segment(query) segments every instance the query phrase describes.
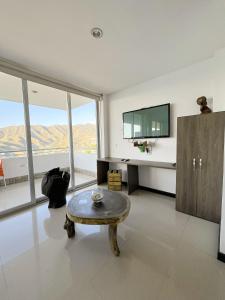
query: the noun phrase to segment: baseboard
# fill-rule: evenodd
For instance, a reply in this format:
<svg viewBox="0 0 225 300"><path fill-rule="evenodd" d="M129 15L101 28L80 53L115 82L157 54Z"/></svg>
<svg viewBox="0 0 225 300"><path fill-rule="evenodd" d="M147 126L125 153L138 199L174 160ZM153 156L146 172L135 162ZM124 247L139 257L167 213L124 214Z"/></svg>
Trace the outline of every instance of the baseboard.
<svg viewBox="0 0 225 300"><path fill-rule="evenodd" d="M221 252L218 251L217 258L219 260L225 263L225 254Z"/></svg>
<svg viewBox="0 0 225 300"><path fill-rule="evenodd" d="M225 254L219 251L220 249L220 241L221 227L221 222L219 225L219 231L218 244L218 248L217 259L220 260L220 261L225 263Z"/></svg>
<svg viewBox="0 0 225 300"><path fill-rule="evenodd" d="M145 190L151 192L167 196L174 198L176 198L176 194L168 192L155 189L143 186L140 186L139 184L139 189ZM122 184L125 186L127 186L127 182L123 181L122 180Z"/></svg>
<svg viewBox="0 0 225 300"><path fill-rule="evenodd" d="M171 197L176 198L176 194L164 191L163 191L156 189L151 188L143 186L139 186L140 189L155 193Z"/></svg>

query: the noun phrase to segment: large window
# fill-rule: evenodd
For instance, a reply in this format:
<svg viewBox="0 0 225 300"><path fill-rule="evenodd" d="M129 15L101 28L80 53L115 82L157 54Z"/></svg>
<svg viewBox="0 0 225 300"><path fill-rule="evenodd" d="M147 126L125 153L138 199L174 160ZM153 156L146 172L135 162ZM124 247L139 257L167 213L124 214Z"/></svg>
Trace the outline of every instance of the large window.
<svg viewBox="0 0 225 300"><path fill-rule="evenodd" d="M0 212L22 205L30 201L30 191L28 179L28 173L27 154L26 139L24 119L24 111L21 79L2 73L0 73L0 166Z"/></svg>
<svg viewBox="0 0 225 300"><path fill-rule="evenodd" d="M30 119L31 133L32 147L34 171L35 185L36 198L43 196L41 192L41 182L43 175L48 171L59 166L62 170L70 172L69 155L68 130L67 105L66 92L55 89L32 82L28 82L29 105Z"/></svg>
<svg viewBox="0 0 225 300"><path fill-rule="evenodd" d="M1 114L0 121L0 215L11 211L19 206L26 206L31 202L35 202L43 198L41 191L41 182L44 174L51 169L58 167L71 173L70 189L73 189L79 186L83 186L94 182L96 175L97 142L96 135L97 130L96 125L96 101L92 99L80 96L33 82L24 80L13 76L0 73L0 110Z"/></svg>
<svg viewBox="0 0 225 300"><path fill-rule="evenodd" d="M97 155L96 122L96 104L92 99L86 98L72 94L71 96L72 116L73 141L74 147L74 153L75 175L75 184L78 185L83 184L96 179L96 163Z"/></svg>

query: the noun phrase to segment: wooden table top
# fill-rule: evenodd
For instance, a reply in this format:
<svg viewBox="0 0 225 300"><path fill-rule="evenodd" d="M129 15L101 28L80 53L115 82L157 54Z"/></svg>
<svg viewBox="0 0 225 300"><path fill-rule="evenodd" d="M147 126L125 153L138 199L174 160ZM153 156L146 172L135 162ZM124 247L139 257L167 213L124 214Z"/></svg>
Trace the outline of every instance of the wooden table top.
<svg viewBox="0 0 225 300"><path fill-rule="evenodd" d="M118 223L124 220L128 214L130 209L130 201L128 197L120 193L106 190L102 189L92 189L90 190L84 191L76 195L68 202L67 209L67 214L70 220L78 223L87 224L109 224ZM91 198L93 191L99 191L103 194L102 205L98 207L95 206Z"/></svg>
<svg viewBox="0 0 225 300"><path fill-rule="evenodd" d="M135 159L131 159L127 161L126 162L121 160L121 158L109 157L106 157L102 158L98 158L98 161L108 162L111 163L120 163L130 165L145 166L158 168L169 169L176 169L176 163L174 162L168 162L144 160Z"/></svg>

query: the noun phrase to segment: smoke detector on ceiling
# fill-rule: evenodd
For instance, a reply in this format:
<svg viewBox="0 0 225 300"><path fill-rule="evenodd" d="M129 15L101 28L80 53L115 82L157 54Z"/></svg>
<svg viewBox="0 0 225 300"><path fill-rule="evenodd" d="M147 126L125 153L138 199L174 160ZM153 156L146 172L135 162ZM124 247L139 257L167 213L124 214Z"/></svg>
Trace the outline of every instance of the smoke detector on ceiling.
<svg viewBox="0 0 225 300"><path fill-rule="evenodd" d="M98 39L102 38L103 34L103 32L101 28L96 27L92 29L91 32L92 36L97 39Z"/></svg>

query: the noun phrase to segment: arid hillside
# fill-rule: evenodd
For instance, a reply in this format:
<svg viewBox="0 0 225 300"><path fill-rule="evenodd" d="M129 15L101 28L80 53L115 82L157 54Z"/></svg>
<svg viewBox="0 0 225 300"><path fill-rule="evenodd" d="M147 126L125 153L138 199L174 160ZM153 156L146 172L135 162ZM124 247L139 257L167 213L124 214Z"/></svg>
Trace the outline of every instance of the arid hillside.
<svg viewBox="0 0 225 300"><path fill-rule="evenodd" d="M31 126L32 136L32 142L33 150L49 150L57 148L68 148L68 127L65 125L43 126L39 125ZM96 126L93 124L81 124L73 126L73 135L74 147L76 152L81 152L92 153L96 151ZM22 151L26 149L25 134L25 128L22 126L8 126L10 127L0 128L0 152L17 151ZM21 155L21 153L12 153L5 156L14 156ZM64 151L63 149L59 149L56 151Z"/></svg>

